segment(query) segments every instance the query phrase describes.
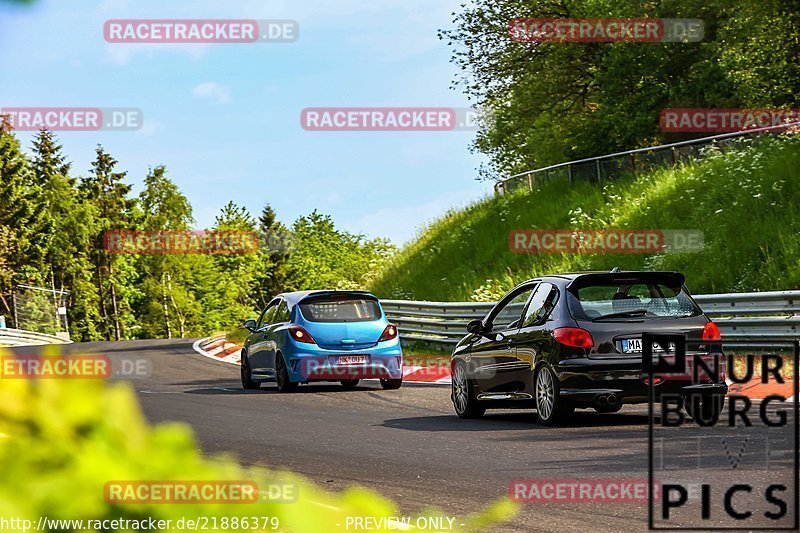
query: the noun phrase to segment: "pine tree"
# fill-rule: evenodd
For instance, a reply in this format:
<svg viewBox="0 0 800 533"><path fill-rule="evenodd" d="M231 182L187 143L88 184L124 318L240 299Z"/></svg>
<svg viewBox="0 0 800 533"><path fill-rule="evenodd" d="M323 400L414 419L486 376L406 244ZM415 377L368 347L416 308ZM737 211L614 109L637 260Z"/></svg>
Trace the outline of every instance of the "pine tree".
<svg viewBox="0 0 800 533"><path fill-rule="evenodd" d="M258 304L252 289L258 274L264 271L264 255L257 253L247 253L245 254L218 254L213 256L214 263L221 276L220 281L217 286L222 304L227 310L227 317L223 322L224 327L238 326L246 318L252 315ZM216 217L213 230L223 232L256 232L256 222L245 208L230 202L221 209L221 214Z"/></svg>
<svg viewBox="0 0 800 533"><path fill-rule="evenodd" d="M125 260L118 255L107 253L103 248L103 235L105 231L130 228L133 216L135 201L127 197L132 187L123 181L127 173L114 171L118 162L98 144L90 176L82 180L79 187L84 198L94 206L96 222L92 258L96 274L99 300L99 309L107 339L121 340L125 334L122 324L133 322L132 316L123 317L122 314L129 315L130 311L128 301L121 297L122 284L126 281Z"/></svg>
<svg viewBox="0 0 800 533"><path fill-rule="evenodd" d="M33 235L32 223L37 219L33 200L37 191L31 189L33 185L32 174L28 160L22 151L18 140L8 128L0 128L0 301L3 307L2 313L8 316L12 313L9 297L15 283L21 280L28 280L34 270L28 266L31 262L37 262L38 258L36 253L39 249L32 249L31 242Z"/></svg>
<svg viewBox="0 0 800 533"><path fill-rule="evenodd" d="M262 213L258 220L258 227L260 242L259 253L261 257L261 264L255 280L254 290L258 297L258 308L264 308L275 295L283 291L284 281L282 266L285 262L291 248L291 233L282 223L277 221L276 214L268 203L262 210Z"/></svg>
<svg viewBox="0 0 800 533"><path fill-rule="evenodd" d="M92 265L90 254L94 245L92 231L95 224L92 218L92 209L78 193L75 179L70 176L71 167L62 153L62 147L51 132L43 130L35 137L32 148L32 167L36 182L40 184L44 207L40 235L45 247L45 261L44 274L45 284L54 289L69 290L67 305L71 339L81 341L99 340L97 329L101 318L97 310L98 302L97 289L92 276Z"/></svg>

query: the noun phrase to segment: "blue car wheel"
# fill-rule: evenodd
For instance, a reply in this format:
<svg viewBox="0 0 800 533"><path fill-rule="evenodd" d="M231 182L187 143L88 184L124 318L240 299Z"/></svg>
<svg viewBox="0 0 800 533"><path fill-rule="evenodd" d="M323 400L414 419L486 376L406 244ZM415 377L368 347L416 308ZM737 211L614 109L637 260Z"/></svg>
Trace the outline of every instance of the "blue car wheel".
<svg viewBox="0 0 800 533"><path fill-rule="evenodd" d="M360 381L359 379L350 379L346 380L341 380L340 382L343 388L348 390L352 390L353 389L357 386Z"/></svg>
<svg viewBox="0 0 800 533"><path fill-rule="evenodd" d="M402 385L402 378L397 379L380 379L381 387L385 390L392 390L399 389Z"/></svg>
<svg viewBox="0 0 800 533"><path fill-rule="evenodd" d="M240 366L242 387L247 390L252 390L261 388L261 383L252 380L252 378L247 356L246 352L243 352L241 356Z"/></svg>
<svg viewBox="0 0 800 533"><path fill-rule="evenodd" d="M286 365L282 354L278 353L276 355L276 378L278 391L282 393L291 392L297 389L297 383L291 382Z"/></svg>

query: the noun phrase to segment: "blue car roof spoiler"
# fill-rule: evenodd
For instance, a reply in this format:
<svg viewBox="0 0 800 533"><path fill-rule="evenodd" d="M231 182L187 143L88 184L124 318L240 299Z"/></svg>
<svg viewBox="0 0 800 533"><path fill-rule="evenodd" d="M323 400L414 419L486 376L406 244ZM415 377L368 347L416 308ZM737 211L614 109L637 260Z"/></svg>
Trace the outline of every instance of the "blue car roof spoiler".
<svg viewBox="0 0 800 533"><path fill-rule="evenodd" d="M348 295L357 296L362 298L366 298L378 301L378 298L372 294L366 291L350 290L314 290L312 291L302 291L291 293L285 293L283 296L289 305L296 305L304 301L304 300L334 295Z"/></svg>

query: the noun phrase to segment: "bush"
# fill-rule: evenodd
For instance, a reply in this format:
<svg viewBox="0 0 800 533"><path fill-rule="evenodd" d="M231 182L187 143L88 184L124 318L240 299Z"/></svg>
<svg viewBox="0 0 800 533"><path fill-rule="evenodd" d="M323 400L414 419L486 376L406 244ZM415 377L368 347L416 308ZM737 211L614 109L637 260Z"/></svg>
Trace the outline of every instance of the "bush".
<svg viewBox="0 0 800 533"><path fill-rule="evenodd" d="M199 517L278 517L280 530L303 531L321 531L338 523L343 524L346 516L395 516L396 508L392 502L369 490L355 487L338 494L326 492L292 473L242 467L233 458L225 456L203 457L188 426L176 423L160 424L151 428L142 415L133 391L124 383L108 385L97 379L5 379L0 379L0 469L3 473L0 485L0 517L28 519L35 525L40 516L64 520L143 519L191 519ZM108 504L104 498L104 485L111 480L188 480L253 480L262 488L275 481L296 483L299 490L298 503L278 503L267 501L248 504ZM512 516L515 507L508 501L502 501L465 521L474 530ZM48 530L71 531L79 529L74 524Z"/></svg>

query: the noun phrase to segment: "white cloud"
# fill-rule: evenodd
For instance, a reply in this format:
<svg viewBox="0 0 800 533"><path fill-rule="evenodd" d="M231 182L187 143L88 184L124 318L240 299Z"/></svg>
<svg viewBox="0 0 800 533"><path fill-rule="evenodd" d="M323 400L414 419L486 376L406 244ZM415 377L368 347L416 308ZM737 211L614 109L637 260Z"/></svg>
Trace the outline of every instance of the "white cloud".
<svg viewBox="0 0 800 533"><path fill-rule="evenodd" d="M224 104L230 103L232 99L230 87L214 82L209 81L198 84L191 90L194 97L205 99L215 100L217 103Z"/></svg>
<svg viewBox="0 0 800 533"><path fill-rule="evenodd" d="M341 195L338 192L334 191L327 195L323 198L323 202L328 205L333 205L339 203L341 199Z"/></svg>
<svg viewBox="0 0 800 533"><path fill-rule="evenodd" d="M164 125L162 123L155 120L149 120L145 118L142 126L136 133L141 136L147 137L151 137L155 135L162 130Z"/></svg>

